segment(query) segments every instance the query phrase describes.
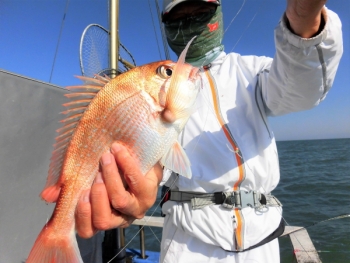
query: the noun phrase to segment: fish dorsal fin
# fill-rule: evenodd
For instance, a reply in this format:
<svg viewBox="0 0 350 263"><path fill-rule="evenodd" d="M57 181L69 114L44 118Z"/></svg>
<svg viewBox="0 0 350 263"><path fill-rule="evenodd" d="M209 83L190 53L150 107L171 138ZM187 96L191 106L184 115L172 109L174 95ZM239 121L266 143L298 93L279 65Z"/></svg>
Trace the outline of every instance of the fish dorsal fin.
<svg viewBox="0 0 350 263"><path fill-rule="evenodd" d="M175 65L173 70L170 84L166 92L166 97L165 108L172 114L174 119L182 118L184 114L189 114L184 112L183 107L179 107L179 105L187 105L187 103L184 104L183 97L178 95L181 94L180 90L182 85L180 85L183 80L182 79L183 76L188 74L185 60L187 52L192 42L196 37L195 35L187 44L185 48L181 53L178 60Z"/></svg>
<svg viewBox="0 0 350 263"><path fill-rule="evenodd" d="M85 83L81 85L67 87L68 90L75 91L64 95L71 100L67 103L63 104L68 110L62 112L66 117L60 122L64 125L56 131L58 134L56 138L56 141L50 162L48 176L46 184L40 196L47 202L54 202L58 197L63 180L60 176L67 148L78 124L86 109L91 101L102 88L111 80L109 77L97 75L93 78L82 76L75 76Z"/></svg>
<svg viewBox="0 0 350 263"><path fill-rule="evenodd" d="M162 165L176 173L190 179L192 176L190 164L190 162L185 152L180 144L176 141L166 154L163 157L160 161Z"/></svg>

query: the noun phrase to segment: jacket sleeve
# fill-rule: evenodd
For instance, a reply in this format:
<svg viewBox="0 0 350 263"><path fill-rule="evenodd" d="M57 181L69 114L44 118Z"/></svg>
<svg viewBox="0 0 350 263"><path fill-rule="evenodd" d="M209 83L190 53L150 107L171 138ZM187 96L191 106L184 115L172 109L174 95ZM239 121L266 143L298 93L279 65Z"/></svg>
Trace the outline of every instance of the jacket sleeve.
<svg viewBox="0 0 350 263"><path fill-rule="evenodd" d="M287 28L285 14L275 30L276 53L269 72L266 71L259 76L259 83L266 109L267 115L274 116L309 109L319 104L325 97L327 93L332 86L343 50L341 26L341 22L338 16L333 12L324 7L323 14L325 21L325 26L321 33L314 37L309 39L302 38L294 34Z"/></svg>

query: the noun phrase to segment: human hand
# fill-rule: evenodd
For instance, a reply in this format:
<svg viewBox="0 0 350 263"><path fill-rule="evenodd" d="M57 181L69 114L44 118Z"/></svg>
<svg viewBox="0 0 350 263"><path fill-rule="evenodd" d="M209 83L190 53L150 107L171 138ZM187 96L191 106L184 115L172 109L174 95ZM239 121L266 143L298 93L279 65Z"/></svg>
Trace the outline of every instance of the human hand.
<svg viewBox="0 0 350 263"><path fill-rule="evenodd" d="M101 173L98 174L90 190L84 191L78 203L75 214L76 228L79 235L84 238L92 237L98 230L106 230L118 227L128 227L135 219L139 219L143 217L145 213L155 202L158 188L163 172L161 166L157 164L145 175L142 174L135 159L131 156L126 148L122 145L114 142L111 148L111 153L105 153L101 158Z"/></svg>
<svg viewBox="0 0 350 263"><path fill-rule="evenodd" d="M323 6L326 4L327 0L287 0L287 4L286 15L289 21L291 29L295 34L301 36L299 37L308 38L312 37L319 31L321 24L321 20L322 22L321 15Z"/></svg>

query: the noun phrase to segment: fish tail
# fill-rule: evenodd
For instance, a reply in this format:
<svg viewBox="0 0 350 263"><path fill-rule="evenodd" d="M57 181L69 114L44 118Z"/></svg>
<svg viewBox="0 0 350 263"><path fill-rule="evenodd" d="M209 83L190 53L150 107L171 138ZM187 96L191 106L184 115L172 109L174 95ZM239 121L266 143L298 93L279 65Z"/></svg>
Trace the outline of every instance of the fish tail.
<svg viewBox="0 0 350 263"><path fill-rule="evenodd" d="M68 235L59 234L55 233L54 229L49 222L43 229L36 240L32 249L25 263L83 263L83 261L80 254L75 236L74 225L73 227Z"/></svg>

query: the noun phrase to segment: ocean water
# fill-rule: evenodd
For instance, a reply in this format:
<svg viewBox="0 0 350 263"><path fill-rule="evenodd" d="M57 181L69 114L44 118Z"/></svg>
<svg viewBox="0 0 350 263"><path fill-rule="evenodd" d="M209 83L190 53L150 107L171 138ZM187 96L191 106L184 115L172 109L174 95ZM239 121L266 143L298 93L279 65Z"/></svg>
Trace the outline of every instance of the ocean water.
<svg viewBox="0 0 350 263"><path fill-rule="evenodd" d="M350 214L350 139L335 139L330 140L286 141L277 143L280 161L281 177L280 183L274 193L281 201L284 205L284 217L289 225L302 226L307 226L317 222L343 214ZM322 261L326 263L346 263L350 262L350 217L342 219L320 223L306 229L307 230ZM285 238L280 238L281 248L281 262L294 262L289 240Z"/></svg>
<svg viewBox="0 0 350 263"><path fill-rule="evenodd" d="M281 173L281 179L278 187L273 192L283 204L283 216L287 224L293 226L309 226L317 222L341 215L350 213L350 139L333 139L327 140L282 141L277 143ZM345 218L318 223L306 228L323 263L350 263L350 216ZM161 237L161 228L145 227L145 245L147 250L158 251ZM289 263L296 262L289 237L279 238L282 263ZM136 233L139 227L132 226L126 230L126 239L127 243ZM127 247L139 248L140 241L138 235ZM160 209L155 205L148 214L155 212L153 216L160 216ZM160 192L158 196L157 204L160 197Z"/></svg>

